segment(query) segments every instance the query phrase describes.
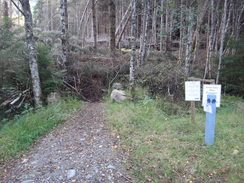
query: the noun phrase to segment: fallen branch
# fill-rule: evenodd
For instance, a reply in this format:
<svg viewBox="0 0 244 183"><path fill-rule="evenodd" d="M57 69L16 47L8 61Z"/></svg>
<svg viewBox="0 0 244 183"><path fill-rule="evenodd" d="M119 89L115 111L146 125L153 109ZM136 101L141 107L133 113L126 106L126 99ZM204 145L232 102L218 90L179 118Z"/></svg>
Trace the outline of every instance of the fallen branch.
<svg viewBox="0 0 244 183"><path fill-rule="evenodd" d="M80 96L81 96L82 99L86 101L91 102L90 100L85 97L74 87L65 81L63 81L64 84L72 89Z"/></svg>

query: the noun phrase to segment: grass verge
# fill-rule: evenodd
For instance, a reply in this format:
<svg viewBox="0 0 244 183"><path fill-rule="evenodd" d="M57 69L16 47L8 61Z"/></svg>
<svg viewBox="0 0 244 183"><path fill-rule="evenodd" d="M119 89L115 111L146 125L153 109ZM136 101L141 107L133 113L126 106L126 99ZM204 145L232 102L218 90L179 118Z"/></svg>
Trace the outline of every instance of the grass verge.
<svg viewBox="0 0 244 183"><path fill-rule="evenodd" d="M10 121L3 126L0 130L0 164L7 161L11 158L24 152L40 137L47 133L57 125L63 122L68 118L70 114L75 112L76 110L81 108L82 102L75 100L67 99L69 100L64 100L59 103L40 109L34 113L28 113L20 117L16 120Z"/></svg>
<svg viewBox="0 0 244 183"><path fill-rule="evenodd" d="M183 117L181 116L169 116L157 107L159 103L148 99L140 101L137 103L126 102L121 104L113 103L107 103L108 112L107 116L113 131L119 133L122 139L122 144L120 148L125 149L130 152L130 158L128 163L128 167L137 182L231 182L244 182L244 141L243 137L244 131L244 104L243 100L228 97L222 100L222 106L218 109L217 114L215 132L215 144L211 146L204 145L205 119L205 114L200 108L196 116L196 123L190 123L190 116Z"/></svg>

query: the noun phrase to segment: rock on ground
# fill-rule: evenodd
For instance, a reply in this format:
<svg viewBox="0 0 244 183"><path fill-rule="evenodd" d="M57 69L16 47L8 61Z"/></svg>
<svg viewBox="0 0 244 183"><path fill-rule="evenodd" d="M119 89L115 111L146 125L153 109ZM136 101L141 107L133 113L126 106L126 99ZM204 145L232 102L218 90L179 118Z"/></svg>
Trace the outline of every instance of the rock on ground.
<svg viewBox="0 0 244 183"><path fill-rule="evenodd" d="M119 183L132 182L127 176L124 166L126 156L124 152L113 147L115 146L119 146L119 140L116 134L112 135L106 126L104 119L104 111L105 105L102 103L88 103L86 107L73 116L66 122L62 125L59 126L36 143L29 153L17 160L10 169L5 169L2 171L7 172L3 178L3 183L27 183L31 182L40 183L55 183L84 182L91 183L102 182L100 183L110 182Z"/></svg>
<svg viewBox="0 0 244 183"><path fill-rule="evenodd" d="M110 97L110 101L112 102L115 101L119 103L120 103L127 99L127 97L125 91L114 89L111 93Z"/></svg>

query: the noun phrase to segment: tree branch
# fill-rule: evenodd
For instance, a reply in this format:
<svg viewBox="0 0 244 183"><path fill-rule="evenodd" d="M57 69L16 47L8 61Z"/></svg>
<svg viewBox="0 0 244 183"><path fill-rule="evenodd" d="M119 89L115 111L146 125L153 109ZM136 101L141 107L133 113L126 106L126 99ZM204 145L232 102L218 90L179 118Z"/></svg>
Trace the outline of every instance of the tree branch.
<svg viewBox="0 0 244 183"><path fill-rule="evenodd" d="M11 0L11 1L17 9L21 12L24 17L25 15L25 14L18 6L14 1L15 0Z"/></svg>

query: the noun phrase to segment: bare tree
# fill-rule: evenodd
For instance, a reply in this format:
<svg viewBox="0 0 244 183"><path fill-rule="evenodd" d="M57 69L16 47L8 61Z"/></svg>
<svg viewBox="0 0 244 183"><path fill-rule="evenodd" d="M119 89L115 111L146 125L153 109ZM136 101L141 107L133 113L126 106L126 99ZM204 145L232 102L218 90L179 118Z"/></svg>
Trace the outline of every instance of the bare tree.
<svg viewBox="0 0 244 183"><path fill-rule="evenodd" d="M115 49L115 45L116 47L115 43L116 39L115 35L116 29L116 8L114 0L109 0L109 4L110 16L110 42L109 40L110 50L113 52Z"/></svg>
<svg viewBox="0 0 244 183"><path fill-rule="evenodd" d="M136 59L136 31L137 33L136 28L136 14L137 0L133 0L133 7L132 20L131 18L132 24L131 30L132 38L132 49L130 63L130 92L133 100L135 97L135 90L134 73L134 67Z"/></svg>
<svg viewBox="0 0 244 183"><path fill-rule="evenodd" d="M224 5L224 10L222 15L221 26L221 32L220 41L219 56L218 71L217 70L216 84L220 83L219 82L220 75L220 71L222 63L223 57L224 41L228 26L230 21L231 9L232 8L229 8L228 19L227 18L228 2L228 0L225 0ZM231 7L232 5L233 0L231 0L230 5Z"/></svg>
<svg viewBox="0 0 244 183"><path fill-rule="evenodd" d="M95 4L96 6L95 1L96 0L92 0L92 18L93 22L92 20L93 30L94 44L94 49L96 52L97 48L97 38L96 23L96 9Z"/></svg>
<svg viewBox="0 0 244 183"><path fill-rule="evenodd" d="M41 97L42 95L40 83L39 73L37 61L37 56L36 52L35 43L33 32L33 23L31 10L29 2L29 0L19 0L20 3L22 7L22 10L18 7L16 3L12 0L13 3L17 8L24 16L25 20L25 24L26 40L28 50L29 62L29 66L31 73L32 83L34 98L36 108L37 107L42 106L42 102Z"/></svg>
<svg viewBox="0 0 244 183"><path fill-rule="evenodd" d="M185 66L185 76L189 76L190 68L190 63L192 59L192 51L193 35L193 24L194 26L193 19L193 11L191 7L190 7L188 11L188 32L187 30L188 36L187 34L188 38L186 47L186 51Z"/></svg>
<svg viewBox="0 0 244 183"><path fill-rule="evenodd" d="M67 4L67 0L60 0L60 6L61 22L61 33L62 49L62 63L63 67L66 67L67 60L69 49L68 51L69 46L68 29L68 19Z"/></svg>
<svg viewBox="0 0 244 183"><path fill-rule="evenodd" d="M140 50L138 60L139 58L138 64L140 65L144 65L146 56L147 55L148 47L148 42L149 38L148 37L149 29L150 23L149 25L150 18L150 14L151 0L146 0L146 5L144 3L142 4L146 6L146 7L144 13L144 20L145 20L143 24L144 24L141 41L140 44Z"/></svg>

